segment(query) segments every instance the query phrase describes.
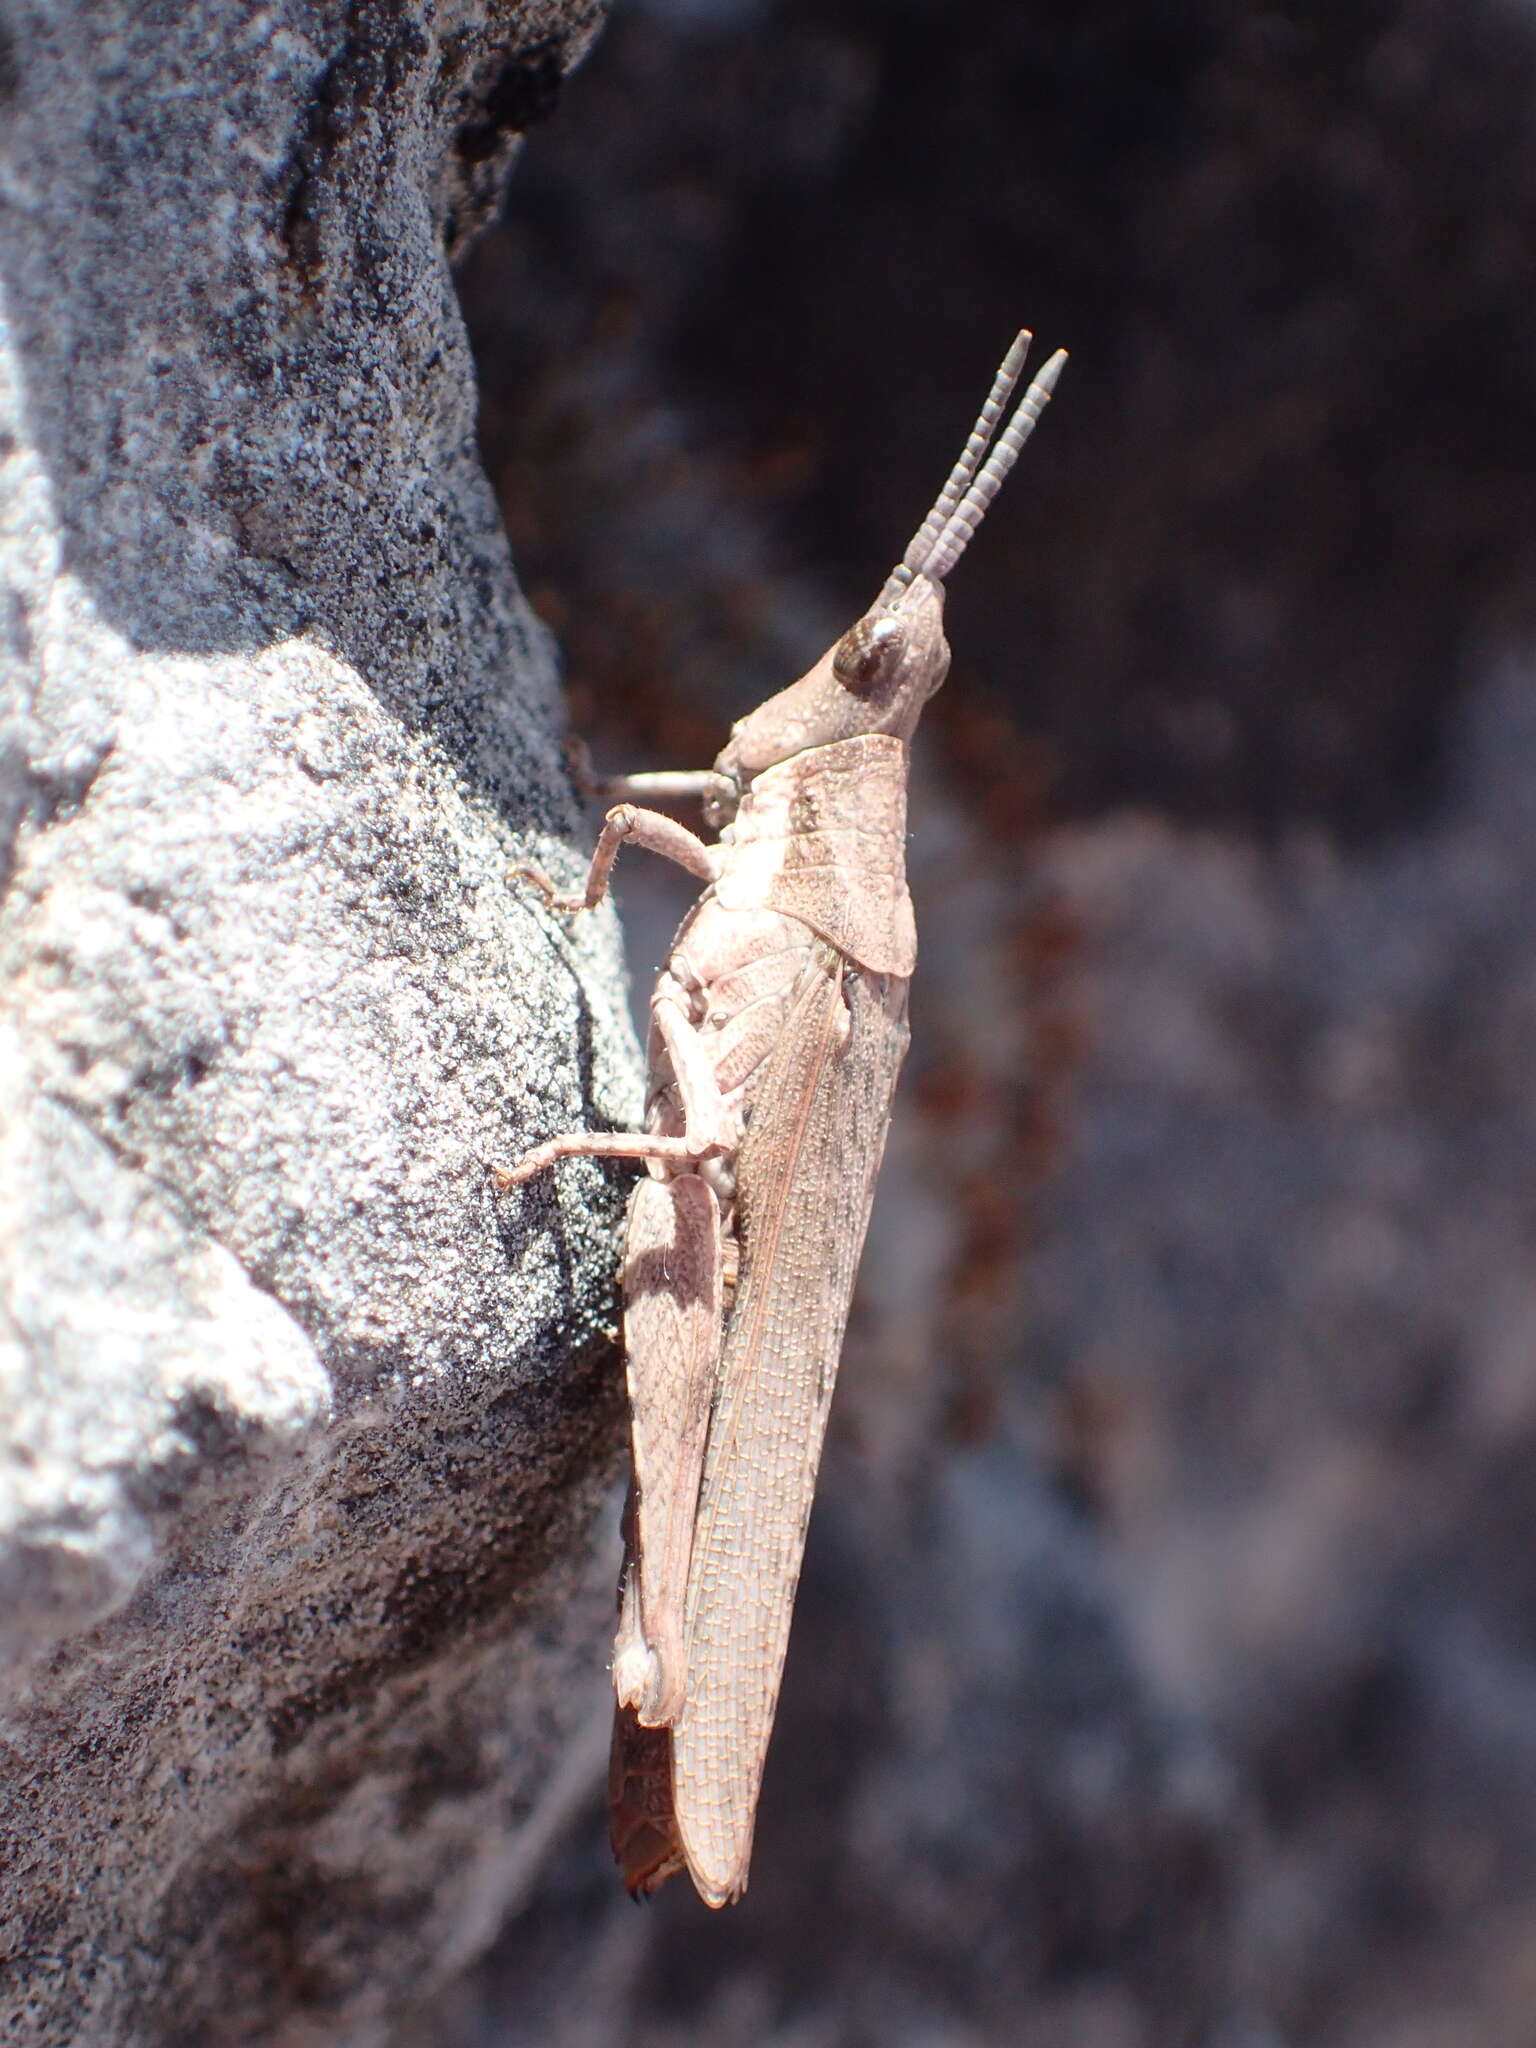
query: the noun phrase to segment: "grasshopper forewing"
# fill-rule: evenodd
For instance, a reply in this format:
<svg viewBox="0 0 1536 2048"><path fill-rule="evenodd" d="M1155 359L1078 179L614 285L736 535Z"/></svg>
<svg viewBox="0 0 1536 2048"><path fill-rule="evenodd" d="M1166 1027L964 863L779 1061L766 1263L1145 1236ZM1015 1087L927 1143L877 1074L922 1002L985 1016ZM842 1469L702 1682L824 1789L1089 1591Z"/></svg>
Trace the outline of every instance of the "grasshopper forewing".
<svg viewBox="0 0 1536 2048"><path fill-rule="evenodd" d="M633 1473L613 1674L618 1705L610 1783L613 1843L631 1891L648 1891L685 1866L705 1902L717 1907L742 1895L831 1394L907 1033L907 992L917 949L903 856L909 747L922 706L947 674L943 585L1048 399L1065 356L1050 358L997 436L1030 340L1022 333L1007 354L958 463L874 605L803 678L738 723L711 772L627 779L612 794L698 797L719 838L711 847L668 817L625 800L610 808L582 895L566 898L537 870L524 870L560 912L599 903L619 846L630 839L677 861L707 884L677 935L652 997L646 1129L635 1133L572 1133L540 1144L497 1180L509 1187L570 1156L635 1157L647 1166L629 1207L623 1274Z"/></svg>
<svg viewBox="0 0 1536 2048"><path fill-rule="evenodd" d="M735 1309L727 1333L688 1575L686 1709L673 1731L675 1808L681 1845L701 1896L718 1906L744 1890L761 1777L775 1710L811 1502L848 1309L883 1150L896 1078L907 1044L905 979L861 971L824 946L815 949L815 973L772 1064L762 1100L783 1118L783 1144L755 1142L756 1117L742 1144L736 1179L743 1262Z"/></svg>

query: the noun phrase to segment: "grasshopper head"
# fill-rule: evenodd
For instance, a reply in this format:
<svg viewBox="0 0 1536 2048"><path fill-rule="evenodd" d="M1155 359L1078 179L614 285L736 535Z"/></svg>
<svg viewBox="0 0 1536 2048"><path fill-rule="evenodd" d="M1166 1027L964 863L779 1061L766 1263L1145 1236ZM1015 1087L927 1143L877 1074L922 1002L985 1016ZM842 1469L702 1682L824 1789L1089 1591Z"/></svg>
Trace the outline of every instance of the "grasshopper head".
<svg viewBox="0 0 1536 2048"><path fill-rule="evenodd" d="M715 767L743 789L765 769L807 749L874 732L910 739L923 706L946 678L950 656L943 630L944 580L965 549L1048 400L1066 356L1061 350L1050 358L1027 389L994 447L991 440L1022 369L1031 336L1021 331L1001 365L981 414L946 484L870 610L802 678L737 724Z"/></svg>

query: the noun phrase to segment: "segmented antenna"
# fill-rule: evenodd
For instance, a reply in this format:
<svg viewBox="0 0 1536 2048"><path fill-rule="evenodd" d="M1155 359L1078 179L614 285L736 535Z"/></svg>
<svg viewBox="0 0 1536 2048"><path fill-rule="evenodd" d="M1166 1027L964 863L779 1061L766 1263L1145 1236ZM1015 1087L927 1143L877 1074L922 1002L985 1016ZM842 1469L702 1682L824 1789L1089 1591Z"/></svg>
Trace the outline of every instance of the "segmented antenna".
<svg viewBox="0 0 1536 2048"><path fill-rule="evenodd" d="M1065 350L1058 350L1045 364L1028 387L1007 426L948 521L923 571L934 580L943 580L959 559L1044 409L1067 358Z"/></svg>
<svg viewBox="0 0 1536 2048"><path fill-rule="evenodd" d="M940 494L885 585L880 602L889 605L919 572L940 580L955 565L1044 408L1067 356L1058 350L1032 381L993 451L978 470L1007 401L1019 378L1032 336L1028 330L1021 330L996 373L990 392L962 452Z"/></svg>
<svg viewBox="0 0 1536 2048"><path fill-rule="evenodd" d="M889 597L905 586L926 563L934 545L960 503L993 436L999 418L1021 372L1032 338L1030 330L1020 330L998 369L990 391L964 447L943 488L888 580L885 596Z"/></svg>

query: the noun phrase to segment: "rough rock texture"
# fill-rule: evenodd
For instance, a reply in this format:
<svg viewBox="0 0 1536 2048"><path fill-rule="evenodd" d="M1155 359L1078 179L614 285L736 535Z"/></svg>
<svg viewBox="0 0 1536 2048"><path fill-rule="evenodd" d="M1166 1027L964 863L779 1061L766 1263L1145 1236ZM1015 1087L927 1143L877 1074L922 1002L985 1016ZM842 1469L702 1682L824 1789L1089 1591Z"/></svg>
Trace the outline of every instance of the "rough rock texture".
<svg viewBox="0 0 1536 2048"><path fill-rule="evenodd" d="M0 1795L0 2036L19 2043L367 2039L489 1935L568 1801L591 1777L613 1559L606 1496L621 1427L609 1323L616 1182L593 1170L497 1205L480 1162L568 1122L634 1116L636 1074L609 919L558 932L508 885L508 855L530 844L558 865L575 820L558 754L551 643L524 606L474 447L474 384L445 256L486 214L514 145L596 28L593 5L21 4L0 24L0 658L4 663L0 1008L0 1636L5 1652Z"/></svg>

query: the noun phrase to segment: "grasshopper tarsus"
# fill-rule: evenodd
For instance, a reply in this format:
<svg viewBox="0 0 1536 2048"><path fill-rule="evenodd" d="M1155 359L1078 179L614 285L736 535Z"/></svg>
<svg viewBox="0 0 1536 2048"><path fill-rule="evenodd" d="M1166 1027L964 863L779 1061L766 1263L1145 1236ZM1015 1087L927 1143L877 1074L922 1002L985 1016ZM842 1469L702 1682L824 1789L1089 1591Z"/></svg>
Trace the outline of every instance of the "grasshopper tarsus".
<svg viewBox="0 0 1536 2048"><path fill-rule="evenodd" d="M509 879L514 882L525 882L542 894L547 909L554 913L563 915L572 914L587 907L584 897L564 894L558 885L544 870L533 864L519 864L509 869Z"/></svg>

